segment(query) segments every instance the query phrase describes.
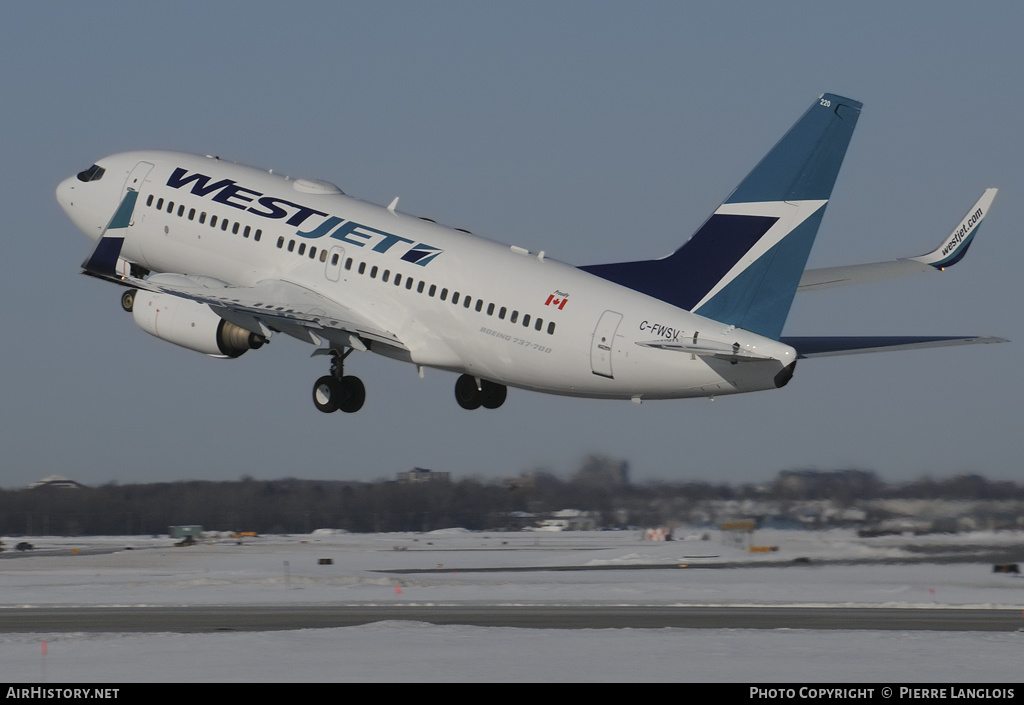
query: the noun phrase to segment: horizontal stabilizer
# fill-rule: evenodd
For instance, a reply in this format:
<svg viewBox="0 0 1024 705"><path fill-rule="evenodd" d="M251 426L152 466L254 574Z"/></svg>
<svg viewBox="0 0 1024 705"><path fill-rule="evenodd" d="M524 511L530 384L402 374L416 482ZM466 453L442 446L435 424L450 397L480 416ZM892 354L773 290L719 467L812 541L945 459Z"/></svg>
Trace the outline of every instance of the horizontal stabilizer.
<svg viewBox="0 0 1024 705"><path fill-rule="evenodd" d="M738 344L730 345L709 341L696 344L675 341L653 340L635 343L642 347L667 350L734 362L747 361L763 361L773 359L767 356L755 354L741 349Z"/></svg>
<svg viewBox="0 0 1024 705"><path fill-rule="evenodd" d="M989 343L997 343L1010 342L1005 339L996 337L966 336L877 336L811 337L782 337L781 342L795 348L799 358L819 357L888 351Z"/></svg>
<svg viewBox="0 0 1024 705"><path fill-rule="evenodd" d="M883 262L872 263L806 270L801 278L798 291L808 291L861 282L878 280L920 272L936 270L941 271L958 262L964 257L995 197L998 189L990 188L985 191L981 197L952 231L934 251L924 255Z"/></svg>

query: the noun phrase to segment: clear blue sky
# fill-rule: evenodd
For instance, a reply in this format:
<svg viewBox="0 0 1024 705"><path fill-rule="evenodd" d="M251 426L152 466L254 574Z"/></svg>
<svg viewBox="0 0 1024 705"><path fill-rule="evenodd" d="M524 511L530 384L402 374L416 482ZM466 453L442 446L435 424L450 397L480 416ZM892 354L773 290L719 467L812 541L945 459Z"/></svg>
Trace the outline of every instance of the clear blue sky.
<svg viewBox="0 0 1024 705"><path fill-rule="evenodd" d="M10 489L55 472L86 483L286 477L374 480L416 466L497 478L537 467L568 475L588 452L628 459L635 479L759 482L786 468L872 468L888 481L972 472L1021 481L1024 405L1021 224L1024 5L1013 2L790 3L588 2L338 2L5 3L0 6L0 61L4 85L2 189L5 251L0 263L3 333L0 339L0 485ZM147 336L120 309L118 288L77 274L91 244L61 212L53 196L57 182L110 153L150 147L209 153L299 176L329 179L351 194L382 204L399 195L404 210L578 264L662 256L680 245L820 93L848 95L866 105L810 260L817 267L923 254L937 244L987 186L1002 189L967 259L947 273L800 295L787 324L786 334L986 334L1013 338L1014 344L806 360L784 390L716 399L636 404L549 397L513 390L499 412L469 413L454 404L452 374L430 371L419 381L414 367L362 353L351 356L347 370L364 378L369 400L358 415L321 415L310 402L311 384L327 368L311 347L278 335L270 346L234 361L215 361Z"/></svg>

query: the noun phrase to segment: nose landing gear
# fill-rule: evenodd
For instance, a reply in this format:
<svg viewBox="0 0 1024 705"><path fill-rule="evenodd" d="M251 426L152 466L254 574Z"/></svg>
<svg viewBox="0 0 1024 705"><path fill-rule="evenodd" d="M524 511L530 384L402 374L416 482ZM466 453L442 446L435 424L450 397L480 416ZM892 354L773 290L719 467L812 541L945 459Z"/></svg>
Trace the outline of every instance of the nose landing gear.
<svg viewBox="0 0 1024 705"><path fill-rule="evenodd" d="M314 403L317 409L325 414L340 410L346 413L353 413L362 408L365 400L365 388L361 380L354 376L344 376L343 371L344 359L352 352L351 348L343 353L333 349L329 353L332 359L331 366L331 373L318 379L314 385L312 394Z"/></svg>

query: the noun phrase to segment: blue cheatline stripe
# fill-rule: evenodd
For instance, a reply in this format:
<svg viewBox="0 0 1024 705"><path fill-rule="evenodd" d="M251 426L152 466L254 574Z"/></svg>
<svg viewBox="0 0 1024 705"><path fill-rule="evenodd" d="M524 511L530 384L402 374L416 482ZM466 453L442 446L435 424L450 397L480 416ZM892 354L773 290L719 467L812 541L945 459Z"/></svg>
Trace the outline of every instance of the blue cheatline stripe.
<svg viewBox="0 0 1024 705"><path fill-rule="evenodd" d="M117 211L107 227L108 230L112 229L127 228L130 223L132 214L138 197L138 192L129 189L125 195Z"/></svg>
<svg viewBox="0 0 1024 705"><path fill-rule="evenodd" d="M92 254L83 266L86 271L96 274L108 275L116 273L116 266L124 241L124 237L114 237L104 236L98 243Z"/></svg>
<svg viewBox="0 0 1024 705"><path fill-rule="evenodd" d="M862 103L826 93L808 110L726 200L725 204L751 203L750 213L756 213L756 203L766 203L766 208L781 201L828 201L861 110ZM583 266L582 270L688 310L699 304L740 261L777 220L771 215L714 214L693 237L667 259ZM754 262L701 308L700 314L778 339L783 327L824 211L822 207Z"/></svg>
<svg viewBox="0 0 1024 705"><path fill-rule="evenodd" d="M111 231L123 231L129 226L139 193L133 190L128 190L102 236L93 252L83 265L83 269L93 274L110 275L116 273L116 266L124 241L124 234L110 235Z"/></svg>

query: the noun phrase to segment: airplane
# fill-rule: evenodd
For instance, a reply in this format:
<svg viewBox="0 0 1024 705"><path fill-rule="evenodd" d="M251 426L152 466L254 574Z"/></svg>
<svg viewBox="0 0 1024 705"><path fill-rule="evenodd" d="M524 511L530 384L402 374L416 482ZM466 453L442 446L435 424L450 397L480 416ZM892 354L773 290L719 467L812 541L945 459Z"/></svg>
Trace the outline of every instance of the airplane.
<svg viewBox="0 0 1024 705"><path fill-rule="evenodd" d="M57 186L56 199L75 225L97 244L82 265L82 273L124 286L120 304L143 330L165 341L215 357L234 358L282 334L313 344L330 362L330 372L315 381L312 397L319 412L357 412L367 396L361 379L344 373L351 352L368 351L415 365L456 373L455 398L463 409L496 409L506 401L508 387L558 395L634 401L704 397L782 388L792 379L798 359L873 351L1006 341L981 336L786 337L781 334L795 293L914 272L942 270L963 258L997 192L989 188L934 252L893 261L805 271L805 265L863 104L834 94L823 94L691 237L672 253L660 259L576 266L397 210L398 197L385 207L348 196L332 183L313 178L293 178L213 157L166 151L136 151L108 156Z"/></svg>

